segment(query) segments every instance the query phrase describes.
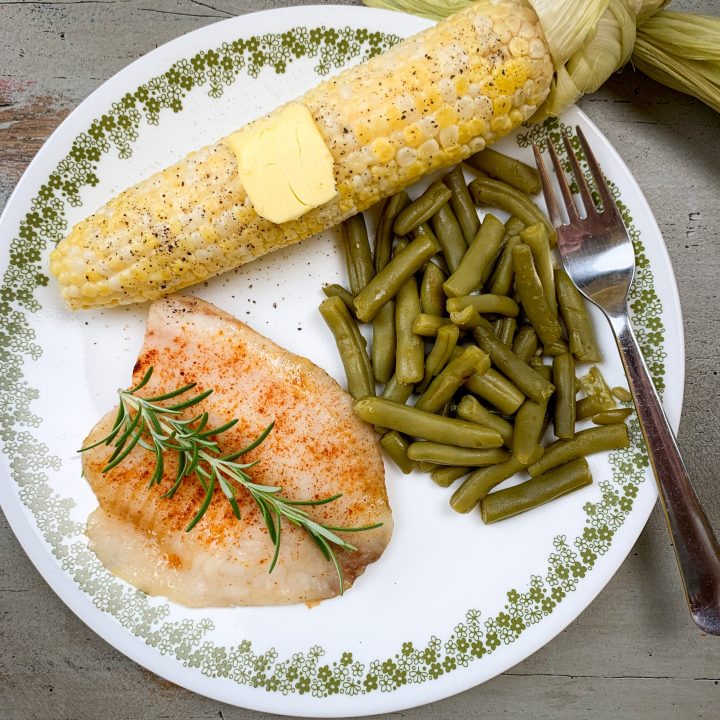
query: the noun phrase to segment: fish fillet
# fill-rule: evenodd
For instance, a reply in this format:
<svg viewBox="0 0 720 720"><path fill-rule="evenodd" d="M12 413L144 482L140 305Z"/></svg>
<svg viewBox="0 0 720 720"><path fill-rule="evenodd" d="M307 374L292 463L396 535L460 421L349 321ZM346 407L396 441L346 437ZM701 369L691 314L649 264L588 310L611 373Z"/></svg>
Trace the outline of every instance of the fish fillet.
<svg viewBox="0 0 720 720"><path fill-rule="evenodd" d="M379 529L341 535L358 548L355 552L336 550L347 588L384 551L394 527L385 488L383 461L372 428L353 415L351 399L330 376L307 359L288 352L239 321L202 300L186 296L170 296L151 305L145 340L132 376L136 384L151 365L154 370L149 384L138 393L151 397L196 381L196 393L211 388L215 391L192 412L208 411L212 427L238 417L241 422L218 438L222 450L229 452L249 444L273 419L276 426L265 441L240 461L260 461L250 472L255 483L282 486L284 496L297 500L319 499L342 492L338 501L307 509L313 518L325 524L344 527L383 523ZM187 606L261 605L316 601L337 595L341 589L334 566L325 559L307 532L283 521L279 559L272 573L268 572L274 548L256 503L242 490L238 498L242 518L238 520L218 488L206 514L192 531L184 532L203 498L203 489L189 477L171 500L160 496L173 480L176 464L169 454L161 488L147 488L155 465L151 453L137 446L121 464L107 473L102 472L112 449L102 445L83 454L84 473L100 503L87 525L92 547L109 570L151 595L162 595ZM107 435L115 418L112 410L95 426L84 443L88 445Z"/></svg>

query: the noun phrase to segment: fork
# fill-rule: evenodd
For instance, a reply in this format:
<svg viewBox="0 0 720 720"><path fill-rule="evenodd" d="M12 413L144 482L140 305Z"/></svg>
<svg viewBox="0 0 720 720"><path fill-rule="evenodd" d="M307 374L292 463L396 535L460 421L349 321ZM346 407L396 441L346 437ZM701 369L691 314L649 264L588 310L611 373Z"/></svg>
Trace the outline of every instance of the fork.
<svg viewBox="0 0 720 720"><path fill-rule="evenodd" d="M696 624L706 633L720 636L720 547L693 488L674 436L660 402L630 323L628 307L628 294L635 272L635 258L632 243L598 162L591 150L581 128L576 127L577 135L602 206L598 209L567 134L562 136L584 211L583 217L569 185L558 154L550 141L548 147L569 222L564 224L548 172L538 147L533 145L535 158L549 215L558 237L557 245L565 270L582 294L604 313L613 329L630 387L673 544L689 609Z"/></svg>

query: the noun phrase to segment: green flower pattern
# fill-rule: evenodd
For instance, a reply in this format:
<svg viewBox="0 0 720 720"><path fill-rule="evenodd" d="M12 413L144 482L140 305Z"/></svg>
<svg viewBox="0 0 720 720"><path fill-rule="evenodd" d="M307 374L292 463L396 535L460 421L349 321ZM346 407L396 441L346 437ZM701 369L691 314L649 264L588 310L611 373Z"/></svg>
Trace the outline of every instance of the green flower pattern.
<svg viewBox="0 0 720 720"><path fill-rule="evenodd" d="M49 484L49 473L58 471L62 463L34 433L42 421L30 409L40 393L23 379L23 365L42 356L30 319L41 307L35 293L49 282L44 270L47 250L62 238L67 229L66 208L81 205L80 189L98 184L97 169L100 158L113 150L122 159L130 157L142 123L159 124L163 111L181 112L190 89L203 88L215 99L243 73L254 79L266 67L281 75L296 58L312 58L315 72L321 77L353 60L367 59L394 45L399 37L355 28L329 28L322 26L240 39L175 62L168 71L126 94L76 138L68 154L40 188L9 247L10 262L0 287L0 434L21 501L29 508L53 555L95 605L151 647L206 676L231 679L239 684L284 695L297 694L321 698L333 695L351 696L393 691L405 685L425 683L476 662L518 639L525 629L552 613L609 549L614 535L631 511L647 465L637 419L630 421L632 447L611 454L612 478L600 482L601 500L585 504L586 521L582 534L572 541L557 535L544 573L533 575L525 588L509 590L503 611L483 620L479 611L471 608L446 640L432 636L422 647L406 641L393 656L362 662L349 651L329 659L320 645L281 659L276 649L256 648L247 640L228 648L206 638L215 629L211 620L171 620L169 606L125 585L109 574L83 541L83 525L72 519L73 500L56 494ZM639 233L615 187L617 202L635 245L638 273L631 293L637 335L659 390L664 388L663 312ZM533 126L517 140L523 148L532 142L559 145L561 125L552 119L541 126Z"/></svg>

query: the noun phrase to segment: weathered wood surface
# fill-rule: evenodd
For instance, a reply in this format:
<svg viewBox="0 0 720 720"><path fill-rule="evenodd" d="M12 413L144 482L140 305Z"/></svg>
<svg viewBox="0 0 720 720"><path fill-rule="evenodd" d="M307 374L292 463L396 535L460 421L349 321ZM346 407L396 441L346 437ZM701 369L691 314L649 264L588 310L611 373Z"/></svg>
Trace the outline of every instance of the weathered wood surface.
<svg viewBox="0 0 720 720"><path fill-rule="evenodd" d="M717 718L720 714L720 639L704 636L690 621L680 592L670 544L660 512L657 508L637 545L610 584L576 622L542 650L497 679L456 697L399 715L418 718L510 717L540 720ZM692 475L713 524L720 530L718 475L720 464L720 299L720 192L720 117L700 103L665 89L628 69L580 104L623 156L642 187L663 232L675 270L684 312L687 363L684 410L679 439ZM38 148L67 113L104 80L142 54L183 33L228 16L289 3L265 1L193 0L45 0L0 3L0 208ZM166 718L256 718L260 715L217 703L176 687L148 673L99 639L65 607L37 574L0 515L0 719L9 720L113 717L142 720ZM715 0L677 0L675 8L717 15Z"/></svg>

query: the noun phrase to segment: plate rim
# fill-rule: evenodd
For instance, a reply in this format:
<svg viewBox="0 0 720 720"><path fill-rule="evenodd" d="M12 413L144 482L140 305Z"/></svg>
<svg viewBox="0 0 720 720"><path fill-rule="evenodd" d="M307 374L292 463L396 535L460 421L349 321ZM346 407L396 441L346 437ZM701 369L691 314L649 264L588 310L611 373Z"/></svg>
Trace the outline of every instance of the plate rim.
<svg viewBox="0 0 720 720"><path fill-rule="evenodd" d="M178 661L173 668L161 656L144 655L145 644L104 612L94 607L90 597L78 588L75 582L55 561L47 562L47 547L34 528L28 511L19 503L20 513L8 513L10 504L16 505L10 477L3 471L2 476L7 482L0 483L0 502L11 528L38 571L63 602L94 632L136 663L169 680L207 697L237 705L236 701L223 692L214 692L215 683L203 685L205 678L191 668L183 667ZM38 165L53 165L52 143L62 149L72 137L78 118L93 108L106 107L117 84L127 84L126 75L164 56L171 47L211 35L215 22L171 40L139 58L120 70L98 87L69 114L44 143L27 168L9 198L0 219L0 227L12 221L12 214L22 207L22 196L34 187L32 179ZM305 23L317 20L319 11L332 14L329 24L375 15L391 15L390 11L343 5L309 5L290 8L275 8L217 21L228 25L239 24L251 16L257 18L281 15L284 21ZM419 699L410 703L393 703L399 696L397 692L386 694L374 693L368 701L377 707L343 714L350 716L396 711L439 700L475 686L486 680L459 682L459 676L456 681L435 682L411 687ZM634 514L637 526L632 528L632 539L627 552L612 571L596 568L592 572L599 589L572 614L564 613L557 629L548 637L543 636L537 644L523 645L523 658L529 657L572 623L576 618L597 596L621 566L646 524L655 499L645 508L638 508ZM672 303L664 305L664 312L681 339L678 354L680 377L676 416L671 418L672 427L677 433L684 392L685 364L684 328L679 294L667 247L663 239L658 248L669 271L667 281ZM242 707L268 712L278 712L276 696L247 686L240 688L233 683L236 692L243 692ZM632 176L626 164L596 125L582 110L576 108L582 120L595 130L620 165ZM661 240L663 236L642 190L633 177L637 192L648 210L646 220ZM314 717L333 717L337 715L315 707L302 715ZM520 661L512 658L495 676ZM408 16L424 26L433 24L424 19ZM300 699L292 695L295 704ZM187 676L178 681L177 675ZM399 13L391 13L396 20Z"/></svg>

